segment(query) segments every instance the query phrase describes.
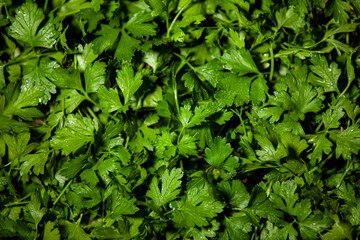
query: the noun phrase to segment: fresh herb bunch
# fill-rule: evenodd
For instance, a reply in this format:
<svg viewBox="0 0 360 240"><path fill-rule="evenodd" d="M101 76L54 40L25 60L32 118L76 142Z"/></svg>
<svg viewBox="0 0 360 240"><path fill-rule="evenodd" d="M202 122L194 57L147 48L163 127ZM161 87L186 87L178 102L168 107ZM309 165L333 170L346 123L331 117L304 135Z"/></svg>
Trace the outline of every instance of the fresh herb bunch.
<svg viewBox="0 0 360 240"><path fill-rule="evenodd" d="M360 77L359 30L360 0L228 0L149 0L131 1L109 0L51 0L39 1L1 0L0 124L0 239L7 239L81 240L96 239L283 239L324 239L328 240L359 239L360 231L359 161L360 139Z"/></svg>

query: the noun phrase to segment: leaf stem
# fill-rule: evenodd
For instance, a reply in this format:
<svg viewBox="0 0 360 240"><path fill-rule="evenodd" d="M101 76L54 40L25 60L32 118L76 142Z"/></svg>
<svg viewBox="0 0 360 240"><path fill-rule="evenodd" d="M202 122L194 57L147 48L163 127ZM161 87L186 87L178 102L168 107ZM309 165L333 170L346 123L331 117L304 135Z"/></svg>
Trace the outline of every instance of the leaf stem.
<svg viewBox="0 0 360 240"><path fill-rule="evenodd" d="M340 181L339 182L336 187L337 188L339 188L341 185L343 181L350 169L351 165L353 161L353 158L352 160L347 162L346 170L345 171L341 177Z"/></svg>
<svg viewBox="0 0 360 240"><path fill-rule="evenodd" d="M270 51L271 63L271 67L270 72L269 81L272 81L274 73L274 56L272 42L270 45Z"/></svg>
<svg viewBox="0 0 360 240"><path fill-rule="evenodd" d="M63 194L64 194L67 189L71 184L73 181L73 179L71 179L59 195L56 199L53 204L54 207L60 199Z"/></svg>
<svg viewBox="0 0 360 240"><path fill-rule="evenodd" d="M172 21L170 26L167 31L167 38L170 39L170 33L176 21L184 10L188 7L189 4L190 6L191 1L188 1L179 11L175 17Z"/></svg>

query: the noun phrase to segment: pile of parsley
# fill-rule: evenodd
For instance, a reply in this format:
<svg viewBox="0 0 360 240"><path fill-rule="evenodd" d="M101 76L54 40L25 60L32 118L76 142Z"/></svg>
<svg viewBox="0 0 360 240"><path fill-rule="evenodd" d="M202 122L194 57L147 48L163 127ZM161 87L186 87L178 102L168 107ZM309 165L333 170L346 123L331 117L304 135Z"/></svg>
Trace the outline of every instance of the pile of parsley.
<svg viewBox="0 0 360 240"><path fill-rule="evenodd" d="M109 0L47 0L39 1L1 0L0 90L0 239L84 240L93 239L232 239L236 240L259 239L321 239L330 240L357 239L360 234L360 74L359 22L360 0L149 0L131 1Z"/></svg>

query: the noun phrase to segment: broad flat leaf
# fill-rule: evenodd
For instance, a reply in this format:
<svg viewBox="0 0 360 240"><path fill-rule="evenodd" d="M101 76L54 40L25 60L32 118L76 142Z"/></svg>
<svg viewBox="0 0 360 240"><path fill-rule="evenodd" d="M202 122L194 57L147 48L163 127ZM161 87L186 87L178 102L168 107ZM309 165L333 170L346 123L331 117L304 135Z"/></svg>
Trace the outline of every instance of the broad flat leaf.
<svg viewBox="0 0 360 240"><path fill-rule="evenodd" d="M325 14L327 16L333 16L335 20L342 24L348 23L349 15L346 13L350 10L350 6L348 2L341 0L331 0L326 3L326 7Z"/></svg>
<svg viewBox="0 0 360 240"><path fill-rule="evenodd" d="M43 217L47 211L47 210L45 207L41 208L41 202L39 198L38 194L35 193L31 195L31 201L28 206L28 209L30 213L34 220L36 226L37 225L38 225Z"/></svg>
<svg viewBox="0 0 360 240"><path fill-rule="evenodd" d="M233 73L224 73L220 78L218 84L220 90L215 94L215 98L220 102L228 106L232 106L234 103L236 106L240 106L250 101L250 86L253 78L248 77L244 76L240 77ZM253 89L253 93L258 91L259 93L262 91L261 89L257 90ZM254 101L256 101L255 99L254 97Z"/></svg>
<svg viewBox="0 0 360 240"><path fill-rule="evenodd" d="M302 152L308 147L307 143L305 139L301 139L300 141L300 136L298 136L288 132L281 136L281 141L284 145L287 150L289 155L295 155L292 157L299 157L301 153Z"/></svg>
<svg viewBox="0 0 360 240"><path fill-rule="evenodd" d="M255 105L259 105L266 100L266 95L268 91L267 81L265 79L261 78L257 78L251 83L250 94L250 99Z"/></svg>
<svg viewBox="0 0 360 240"><path fill-rule="evenodd" d="M325 129L327 130L335 128L339 128L340 124L340 120L345 114L343 110L340 106L336 106L335 108L329 108L322 114L322 118L324 123Z"/></svg>
<svg viewBox="0 0 360 240"><path fill-rule="evenodd" d="M111 208L112 210L111 218L112 218L116 220L121 220L123 215L132 215L136 213L136 212L140 209L136 207L135 203L136 199L135 198L129 199L123 196L119 193L117 193L113 192L111 200L112 200L112 204Z"/></svg>
<svg viewBox="0 0 360 240"><path fill-rule="evenodd" d="M24 76L23 79L23 83L21 86L21 90L25 92L29 91L30 89L40 92L38 93L42 95L38 100L39 103L45 104L49 101L51 97L51 92L52 94L56 93L56 88L55 86L49 79L55 69L59 67L59 65L54 61L53 61L47 63L41 64L41 65L37 67L32 71Z"/></svg>
<svg viewBox="0 0 360 240"><path fill-rule="evenodd" d="M311 140L310 138L310 143L312 143L314 147L313 151L312 152L309 156L311 160L312 161L310 161L313 166L315 165L318 160L318 162L322 161L323 157L323 153L327 155L331 153L333 144L331 143L333 142L329 141L325 134L315 135Z"/></svg>
<svg viewBox="0 0 360 240"><path fill-rule="evenodd" d="M215 168L224 169L230 172L231 173L235 173L236 171L235 169L240 165L237 158L232 156L230 156L233 151L233 149L229 143L226 143L226 138L217 137L207 145L209 146L209 147L205 149L205 159L209 165L210 165Z"/></svg>
<svg viewBox="0 0 360 240"><path fill-rule="evenodd" d="M59 229L55 227L55 223L50 221L48 221L45 225L44 231L43 240L60 240L60 234Z"/></svg>
<svg viewBox="0 0 360 240"><path fill-rule="evenodd" d="M115 89L110 88L108 89L104 86L100 86L97 92L98 98L99 96L100 107L101 107L103 111L110 113L118 110L122 108L123 106L120 100L119 96L118 91L115 87Z"/></svg>
<svg viewBox="0 0 360 240"><path fill-rule="evenodd" d="M19 159L23 156L29 153L33 150L39 145L35 144L28 144L31 138L31 136L29 132L20 132L22 133L14 134L15 135L6 134L2 136L7 146L8 150L9 157L10 159L14 158L18 158Z"/></svg>
<svg viewBox="0 0 360 240"><path fill-rule="evenodd" d="M92 41L93 45L93 49L96 54L99 54L106 51L110 49L112 49L121 30L121 29L116 28L112 28L111 26L103 24L101 24L101 29L94 34L100 37L98 37Z"/></svg>
<svg viewBox="0 0 360 240"><path fill-rule="evenodd" d="M195 71L199 78L203 81L207 81L214 87L216 87L219 80L221 80L223 73L222 71L218 71L223 69L221 62L219 60L215 59L203 65L195 67Z"/></svg>
<svg viewBox="0 0 360 240"><path fill-rule="evenodd" d="M256 154L258 155L260 160L265 161L274 161L276 162L287 156L288 154L283 144L279 143L276 148L276 150L272 142L267 138L263 136L259 135L255 135L255 138L260 146L261 146L262 150L256 150Z"/></svg>
<svg viewBox="0 0 360 240"><path fill-rule="evenodd" d="M173 168L170 173L168 169L167 168L161 176L161 191L159 187L159 182L157 177L153 178L150 184L150 190L147 191L146 196L150 198L154 201L155 206L160 207L165 205L171 201L175 200L180 192L181 180L183 173L180 168Z"/></svg>
<svg viewBox="0 0 360 240"><path fill-rule="evenodd" d="M149 23L153 18L150 13L140 12L138 12L134 14L124 26L133 36L141 38L144 37L152 36L156 34L155 26L153 24Z"/></svg>
<svg viewBox="0 0 360 240"><path fill-rule="evenodd" d="M187 34L183 31L183 28L185 28L191 25L192 24L198 24L207 19L201 14L197 14L195 15L186 15L181 21L176 24L171 37L172 40L180 42L183 42Z"/></svg>
<svg viewBox="0 0 360 240"><path fill-rule="evenodd" d="M67 114L71 113L86 99L84 95L80 94L77 90L73 89L61 89L60 94L59 93L56 100L59 101L64 101L64 104L66 111Z"/></svg>
<svg viewBox="0 0 360 240"><path fill-rule="evenodd" d="M291 100L295 107L292 112L301 120L305 120L305 114L311 112L316 113L320 111L322 106L322 101L319 97L319 96L318 92L314 89L313 89L311 85L303 83L299 86L297 90L290 95L292 95Z"/></svg>
<svg viewBox="0 0 360 240"><path fill-rule="evenodd" d="M311 71L320 77L313 76L311 79L312 83L318 86L320 86L324 88L325 92L330 92L334 91L339 92L337 84L339 78L341 74L341 70L338 67L337 63L333 62L329 65L327 60L325 56L322 56L320 59L318 55L313 56L310 60L313 65L310 66Z"/></svg>
<svg viewBox="0 0 360 240"><path fill-rule="evenodd" d="M182 227L201 227L209 225L209 219L216 217L219 213L223 211L224 205L220 202L216 201L208 196L205 189L199 190L196 188L192 188L187 192L186 199L182 199L180 202L176 202L177 207L174 209L173 216L173 221L178 225Z"/></svg>
<svg viewBox="0 0 360 240"><path fill-rule="evenodd" d="M90 65L90 64L86 67L84 76L85 80L85 89L87 93L89 93L96 92L99 88L100 86L104 84L105 80L105 76L106 64L102 62L97 61Z"/></svg>
<svg viewBox="0 0 360 240"><path fill-rule="evenodd" d="M11 131L17 133L27 131L29 130L29 126L27 123L23 122L16 121L15 119L11 119L7 117L3 116L0 116L0 123L1 121L0 128L0 133L10 132Z"/></svg>
<svg viewBox="0 0 360 240"><path fill-rule="evenodd" d="M199 125L205 121L205 118L209 117L212 114L217 110L208 105L209 106L199 105L201 106L196 106L194 110L194 115L191 111L191 106L189 105L184 105L186 106L180 108L180 112L179 119L181 122L184 128L190 128Z"/></svg>
<svg viewBox="0 0 360 240"><path fill-rule="evenodd" d="M46 163L48 159L48 152L42 152L44 153L29 154L21 158L20 160L22 163L20 167L20 175L22 176L27 175L31 168L33 168L33 173L38 176L40 174L44 174L44 168Z"/></svg>
<svg viewBox="0 0 360 240"><path fill-rule="evenodd" d="M116 81L122 92L124 96L124 105L128 103L130 99L140 87L143 84L142 75L139 71L135 75L133 68L129 65L124 65L121 70L117 71L117 76Z"/></svg>
<svg viewBox="0 0 360 240"><path fill-rule="evenodd" d="M155 17L156 16L160 15L165 9L166 11L166 8L164 4L161 0L145 0L145 1L150 7L153 11L152 10L151 15Z"/></svg>
<svg viewBox="0 0 360 240"><path fill-rule="evenodd" d="M305 240L315 239L319 239L319 235L321 236L323 231L328 230L330 229L333 223L333 221L329 218L320 213L315 213L311 215L303 222L299 223L299 228L301 237Z"/></svg>
<svg viewBox="0 0 360 240"><path fill-rule="evenodd" d="M225 231L221 237L218 239L225 240L230 240L234 239L243 240L250 240L250 234L248 233L252 231L252 225L249 218L246 216L241 216L239 217L231 217L229 218L225 217L225 224L224 222L225 227Z"/></svg>
<svg viewBox="0 0 360 240"><path fill-rule="evenodd" d="M131 37L123 30L121 33L121 36L120 41L116 49L114 57L120 61L122 60L129 61L131 60L135 52L135 49L140 45L141 41Z"/></svg>
<svg viewBox="0 0 360 240"><path fill-rule="evenodd" d="M67 197L69 203L80 209L87 208L91 208L96 206L102 201L102 197L98 188L96 187L91 187L84 183L86 182L82 182L78 184L72 184L70 187L71 189L72 190L66 193L66 199Z"/></svg>
<svg viewBox="0 0 360 240"><path fill-rule="evenodd" d="M293 7L288 8L290 9L284 8L283 8L276 12L275 15L278 27L277 25L278 30L279 29L282 27L293 29L295 31L299 31L300 28L304 27L305 23L304 19L303 19L295 12L295 8Z"/></svg>
<svg viewBox="0 0 360 240"><path fill-rule="evenodd" d="M196 142L196 138L191 136L187 134L185 134L181 139L177 145L179 153L180 154L187 156L192 155L196 155L199 153L195 150L197 149Z"/></svg>
<svg viewBox="0 0 360 240"><path fill-rule="evenodd" d="M232 206L236 207L237 210L240 210L246 207L247 207L248 204L250 200L250 195L247 190L244 184L239 180L233 180L231 183L223 181L222 182L218 184L218 187L221 193L222 193Z"/></svg>
<svg viewBox="0 0 360 240"><path fill-rule="evenodd" d="M340 199L342 199L346 201L346 203L351 204L349 205L355 204L358 202L356 197L356 193L355 190L351 184L347 183L348 184L344 183L340 185L339 188L335 189L334 192Z"/></svg>
<svg viewBox="0 0 360 240"><path fill-rule="evenodd" d="M296 193L297 185L291 181L287 181L282 183L278 182L274 183L272 187L273 187L273 193L271 193L270 198L271 202L275 203L276 208L280 209L290 214L294 214L294 206L297 201L299 198L298 194Z"/></svg>
<svg viewBox="0 0 360 240"><path fill-rule="evenodd" d="M322 239L325 240L351 240L353 239L352 234L352 225L346 222L340 222L340 220L339 220L337 221L336 221L331 230L330 230L322 236Z"/></svg>
<svg viewBox="0 0 360 240"><path fill-rule="evenodd" d="M51 23L46 23L42 28L38 29L45 17L41 9L38 8L36 4L28 1L22 5L16 13L15 20L10 27L10 35L16 39L29 45L32 47L39 47L50 48L54 45L56 41L55 36L56 38L57 33L53 24Z"/></svg>
<svg viewBox="0 0 360 240"><path fill-rule="evenodd" d="M85 91L83 89L80 73L79 71L73 69L69 70L63 69L58 69L53 72L52 77L51 79L54 84L60 88L70 89L74 89L78 90L81 92Z"/></svg>
<svg viewBox="0 0 360 240"><path fill-rule="evenodd" d="M336 141L336 158L340 158L341 155L345 160L346 160L350 161L351 159L352 154L357 155L360 149L360 130L358 125L353 125L342 131L340 133L337 131L332 131L330 134L330 138Z"/></svg>
<svg viewBox="0 0 360 240"><path fill-rule="evenodd" d="M60 224L64 227L64 231L61 232L63 236L70 240L91 240L90 236L84 231L80 224L80 220L82 219L80 219L76 222L62 221Z"/></svg>
<svg viewBox="0 0 360 240"><path fill-rule="evenodd" d="M222 56L221 60L224 64L225 69L231 70L236 72L240 75L244 75L250 73L258 73L259 71L253 59L252 58L251 53L244 48L243 48L238 51L234 50L231 50L227 53L226 53Z"/></svg>
<svg viewBox="0 0 360 240"><path fill-rule="evenodd" d="M82 117L78 115L68 115L65 125L65 127L57 130L54 137L49 141L52 147L58 150L62 150L62 154L67 155L74 153L86 144L94 141L95 132L98 128L97 122L86 117Z"/></svg>

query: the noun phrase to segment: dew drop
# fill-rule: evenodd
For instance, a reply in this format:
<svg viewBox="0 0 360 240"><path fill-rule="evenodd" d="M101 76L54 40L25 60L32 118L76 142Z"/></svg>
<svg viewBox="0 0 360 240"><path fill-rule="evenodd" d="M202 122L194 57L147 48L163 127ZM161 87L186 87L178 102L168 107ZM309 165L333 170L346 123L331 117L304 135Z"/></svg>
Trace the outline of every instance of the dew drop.
<svg viewBox="0 0 360 240"><path fill-rule="evenodd" d="M333 70L329 68L328 71L331 72Z"/></svg>

